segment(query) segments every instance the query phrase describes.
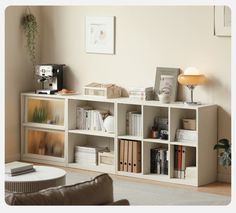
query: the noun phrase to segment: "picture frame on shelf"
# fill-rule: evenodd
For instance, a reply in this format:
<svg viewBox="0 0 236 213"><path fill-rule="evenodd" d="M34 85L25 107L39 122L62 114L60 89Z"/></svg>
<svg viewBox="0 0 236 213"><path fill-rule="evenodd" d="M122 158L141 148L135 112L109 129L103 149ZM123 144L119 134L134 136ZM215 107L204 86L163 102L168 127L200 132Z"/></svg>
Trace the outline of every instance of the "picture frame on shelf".
<svg viewBox="0 0 236 213"><path fill-rule="evenodd" d="M155 100L158 100L159 102L158 94L160 94L160 92L165 92L170 93L170 102L175 102L177 97L177 93L178 85L177 78L180 72L180 69L178 68L159 67L158 67L156 69L156 75L154 88Z"/></svg>
<svg viewBox="0 0 236 213"><path fill-rule="evenodd" d="M87 16L86 15L85 20L86 42L86 52L89 53L114 54L115 52L115 45L114 41L115 35L115 17L113 16Z"/></svg>
<svg viewBox="0 0 236 213"><path fill-rule="evenodd" d="M217 36L231 36L231 9L227 6L214 6L214 35Z"/></svg>

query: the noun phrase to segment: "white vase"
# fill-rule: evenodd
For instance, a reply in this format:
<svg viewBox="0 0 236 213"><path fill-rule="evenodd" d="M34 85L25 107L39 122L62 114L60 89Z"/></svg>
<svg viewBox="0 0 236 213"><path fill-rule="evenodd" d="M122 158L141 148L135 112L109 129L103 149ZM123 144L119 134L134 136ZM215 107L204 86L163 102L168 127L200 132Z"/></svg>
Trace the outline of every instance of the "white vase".
<svg viewBox="0 0 236 213"><path fill-rule="evenodd" d="M170 98L172 97L168 94L162 93L163 94L158 94L158 97L161 103L170 103Z"/></svg>
<svg viewBox="0 0 236 213"><path fill-rule="evenodd" d="M114 116L108 115L110 116L107 116L104 120L103 125L106 131L106 132L113 133L114 133Z"/></svg>

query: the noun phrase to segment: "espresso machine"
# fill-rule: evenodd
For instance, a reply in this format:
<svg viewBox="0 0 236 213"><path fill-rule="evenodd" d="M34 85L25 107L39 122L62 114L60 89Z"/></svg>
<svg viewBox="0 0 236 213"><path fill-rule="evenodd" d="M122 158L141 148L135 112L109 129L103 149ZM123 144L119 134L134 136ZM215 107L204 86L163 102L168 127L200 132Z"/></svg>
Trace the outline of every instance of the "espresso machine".
<svg viewBox="0 0 236 213"><path fill-rule="evenodd" d="M37 82L41 84L41 89L38 89L34 92L37 94L54 94L59 91L63 89L63 72L65 64L41 64L35 66L35 74L37 78Z"/></svg>

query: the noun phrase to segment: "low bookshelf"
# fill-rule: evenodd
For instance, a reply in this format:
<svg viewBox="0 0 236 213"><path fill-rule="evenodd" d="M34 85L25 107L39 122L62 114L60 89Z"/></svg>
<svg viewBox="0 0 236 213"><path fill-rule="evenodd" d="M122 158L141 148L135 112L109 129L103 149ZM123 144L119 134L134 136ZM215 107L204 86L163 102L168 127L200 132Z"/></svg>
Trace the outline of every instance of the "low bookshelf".
<svg viewBox="0 0 236 213"><path fill-rule="evenodd" d="M113 174L138 178L181 184L196 186L204 185L215 181L217 172L217 153L213 148L217 140L217 106L208 104L196 105L189 105L179 102L167 104L163 104L158 101L143 101L135 99L125 98L108 99L99 97L93 97L81 95L62 96L56 95L46 95L30 93L21 93L21 159L33 162L45 163L49 164ZM96 110L108 111L114 118L114 131L110 132L87 129L78 129L77 120L77 107L88 106ZM93 165L85 163L81 164L75 161L75 150L76 146L108 147L109 151L112 153L113 159L107 159L111 164ZM184 129L182 119L189 119L194 121L195 129L190 131L194 131L194 136L189 140L177 138L177 130ZM126 170L121 166L121 162L125 163L123 157L127 155L127 164L130 156L132 156L132 162L136 163L134 156L140 163L139 168L135 170L135 165ZM130 142L129 150L133 150L131 154L121 146L121 141L125 141ZM41 109L43 113L46 109L45 118L40 120L37 114ZM156 125L161 126L163 131L156 130L152 127ZM178 156L175 151L180 149L184 154ZM155 135L156 131L160 135Z"/></svg>

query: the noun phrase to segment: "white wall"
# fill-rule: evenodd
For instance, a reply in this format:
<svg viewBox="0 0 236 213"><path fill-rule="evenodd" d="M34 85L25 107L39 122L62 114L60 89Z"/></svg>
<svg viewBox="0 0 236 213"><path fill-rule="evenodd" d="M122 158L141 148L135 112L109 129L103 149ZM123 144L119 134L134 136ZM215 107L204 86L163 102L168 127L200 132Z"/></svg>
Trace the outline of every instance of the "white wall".
<svg viewBox="0 0 236 213"><path fill-rule="evenodd" d="M21 19L25 12L25 7L8 7L5 12L5 161L7 162L20 159L20 93L25 91L29 91L33 89L32 66L29 60L25 46L23 32L21 25ZM35 7L30 9L36 16L39 20L39 8Z"/></svg>
<svg viewBox="0 0 236 213"><path fill-rule="evenodd" d="M147 7L135 6L123 6L107 7L101 6L97 7L93 6L88 7L84 6L63 6L59 7L43 7L41 12L43 27L41 40L42 44L41 49L41 63L64 63L69 66L69 70L67 70L65 76L66 87L69 89L75 89L81 92L84 85L90 82L112 82L117 84L126 88L130 86L154 86L155 70L157 66L176 67L183 69L189 66L197 66L209 79L208 84L196 88L194 92L195 100L207 103L219 104L218 119L218 138L231 138L231 104L230 100L231 94L231 72L230 68L231 60L231 41L230 37L217 37L213 36L213 6L151 6ZM85 16L116 16L116 55L90 54L85 53ZM221 179L228 180L230 175L230 170L219 168L219 175ZM190 96L189 91L181 88L179 92L179 98Z"/></svg>

